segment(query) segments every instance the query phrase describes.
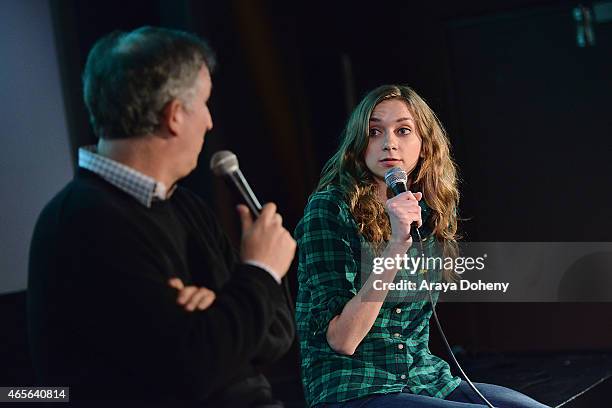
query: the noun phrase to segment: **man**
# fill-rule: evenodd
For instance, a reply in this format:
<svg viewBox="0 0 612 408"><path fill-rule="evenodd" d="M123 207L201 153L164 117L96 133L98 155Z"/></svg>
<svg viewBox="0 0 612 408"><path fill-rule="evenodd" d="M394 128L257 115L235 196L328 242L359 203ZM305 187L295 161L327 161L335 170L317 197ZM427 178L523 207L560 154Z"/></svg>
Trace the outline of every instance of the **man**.
<svg viewBox="0 0 612 408"><path fill-rule="evenodd" d="M212 52L201 39L186 33L158 28L144 27L128 33L113 33L99 40L89 54L83 77L84 96L93 128L99 138L98 146L79 149L79 168L73 180L45 207L38 221L31 244L28 299L30 341L34 364L43 385L71 386L71 399L97 400L106 399L193 401L209 406L276 406L267 381L254 366L275 360L291 346L294 324L284 317L290 314L280 283L290 265L296 245L284 226L274 204L267 204L255 222L245 205L238 208L242 224L241 252L238 258L209 209L196 195L175 184L194 169L206 134L213 126L207 103L211 90Z"/></svg>

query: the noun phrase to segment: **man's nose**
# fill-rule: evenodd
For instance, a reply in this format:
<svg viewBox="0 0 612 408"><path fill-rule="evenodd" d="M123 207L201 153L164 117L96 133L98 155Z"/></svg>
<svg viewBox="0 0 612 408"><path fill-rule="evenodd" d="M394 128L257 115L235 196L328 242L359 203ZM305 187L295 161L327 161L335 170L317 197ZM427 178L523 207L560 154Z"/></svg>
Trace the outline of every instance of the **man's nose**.
<svg viewBox="0 0 612 408"><path fill-rule="evenodd" d="M208 131L212 130L213 126L213 123L212 116L209 112L208 117L208 129L207 129Z"/></svg>

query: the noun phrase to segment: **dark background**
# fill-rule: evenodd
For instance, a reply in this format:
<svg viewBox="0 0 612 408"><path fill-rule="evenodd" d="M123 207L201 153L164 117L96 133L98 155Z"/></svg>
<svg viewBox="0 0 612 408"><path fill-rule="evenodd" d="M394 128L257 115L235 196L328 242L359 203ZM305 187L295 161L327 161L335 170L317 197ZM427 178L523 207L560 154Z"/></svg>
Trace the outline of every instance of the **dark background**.
<svg viewBox="0 0 612 408"><path fill-rule="evenodd" d="M207 137L198 169L182 183L203 196L214 207L231 236L237 241L239 228L233 207L237 199L224 183L215 179L207 168L211 154L225 148L237 153L242 169L261 201L276 201L289 230L294 230L323 165L337 147L340 132L352 107L370 88L387 83L408 83L425 98L447 128L461 175L460 231L468 241L516 241L612 241L611 190L612 117L609 100L612 95L612 23L596 24L596 46L578 48L572 11L578 2L527 1L489 1L371 2L205 1L90 1L58 0L51 3L72 151L81 145L95 143L82 102L80 76L88 50L99 37L113 30L128 30L144 25L159 25L192 31L206 37L217 53L219 64L214 76L211 109L215 127ZM524 355L567 352L583 353L612 351L612 303L551 303L529 304L496 303L492 304L439 304L439 314L452 345L459 345L470 355L505 352ZM23 318L23 293L0 296L6 316L17 330L7 332L7 357L16 369L0 374L1 383L12 384L30 382ZM296 348L268 372L279 382L297 385L299 360ZM432 329L431 351L444 355L437 333ZM295 268L288 274L295 294Z"/></svg>

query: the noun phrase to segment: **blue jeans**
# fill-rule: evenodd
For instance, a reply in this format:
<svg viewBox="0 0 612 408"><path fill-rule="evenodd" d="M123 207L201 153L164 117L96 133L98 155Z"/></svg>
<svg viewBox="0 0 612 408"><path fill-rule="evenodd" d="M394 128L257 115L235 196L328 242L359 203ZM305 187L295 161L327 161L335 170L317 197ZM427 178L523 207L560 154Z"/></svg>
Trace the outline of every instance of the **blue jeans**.
<svg viewBox="0 0 612 408"><path fill-rule="evenodd" d="M316 408L401 408L480 408L487 407L469 386L467 382L462 381L456 389L444 399L436 398L404 392L388 394L378 394L340 403L330 403L318 404ZM546 408L548 407L519 392L505 387L483 383L475 383L476 388L497 408Z"/></svg>

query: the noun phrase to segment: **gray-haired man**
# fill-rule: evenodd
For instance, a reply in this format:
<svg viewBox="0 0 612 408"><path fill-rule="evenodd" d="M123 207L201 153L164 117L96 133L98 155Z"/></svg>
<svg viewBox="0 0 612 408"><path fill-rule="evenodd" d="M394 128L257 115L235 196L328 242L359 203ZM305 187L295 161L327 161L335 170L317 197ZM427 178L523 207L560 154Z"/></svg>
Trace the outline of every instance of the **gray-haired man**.
<svg viewBox="0 0 612 408"><path fill-rule="evenodd" d="M207 206L196 195L175 184L194 169L207 132L213 126L207 103L212 87L210 73L214 66L213 54L203 40L188 33L145 26L132 32L111 34L98 41L89 54L83 78L84 96L99 143L79 150L79 169L74 179L45 207L37 224L31 246L28 301L31 348L35 367L44 385L71 385L71 399L185 400L218 406L276 406L267 381L255 368L255 364L273 361L289 349L293 336L293 323L281 317L289 315L280 282L294 257L295 245L273 203L266 205L255 222L245 205L238 208L244 229L240 255L234 251Z"/></svg>

